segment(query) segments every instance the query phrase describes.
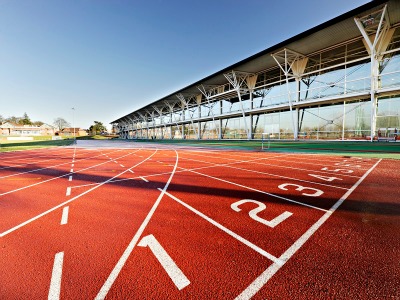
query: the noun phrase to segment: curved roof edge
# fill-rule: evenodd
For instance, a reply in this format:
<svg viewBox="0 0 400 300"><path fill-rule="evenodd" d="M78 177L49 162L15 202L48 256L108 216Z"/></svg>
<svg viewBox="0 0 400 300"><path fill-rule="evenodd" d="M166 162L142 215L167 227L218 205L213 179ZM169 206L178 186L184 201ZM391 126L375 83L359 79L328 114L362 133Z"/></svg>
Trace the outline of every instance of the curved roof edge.
<svg viewBox="0 0 400 300"><path fill-rule="evenodd" d="M233 64L225 68L199 80L172 93L167 95L144 106L137 110L139 110L152 105L162 100L170 97L174 95L182 92L187 89L198 85L202 82L224 73L233 69L252 60L274 51L282 48L286 45L294 42L299 40L312 34L320 31L342 21L355 16L363 12L389 2L389 0L373 0L369 2L327 21L309 29L283 41L268 48L244 59ZM116 123L119 120L129 115L136 111L134 111L127 114L122 117L110 122L110 124Z"/></svg>

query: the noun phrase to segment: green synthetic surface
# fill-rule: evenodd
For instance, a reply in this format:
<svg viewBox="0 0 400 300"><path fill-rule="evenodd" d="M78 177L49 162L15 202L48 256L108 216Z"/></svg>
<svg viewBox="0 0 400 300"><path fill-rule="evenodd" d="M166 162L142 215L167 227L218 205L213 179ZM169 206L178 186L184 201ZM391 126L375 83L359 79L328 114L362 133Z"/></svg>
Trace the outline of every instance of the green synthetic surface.
<svg viewBox="0 0 400 300"><path fill-rule="evenodd" d="M60 146L67 146L73 144L73 139L57 140L51 140L46 139L46 140L23 141L1 141L0 144L0 152L4 152L21 150L25 150L43 148L53 147Z"/></svg>
<svg viewBox="0 0 400 300"><path fill-rule="evenodd" d="M276 141L264 142L264 147L270 148L262 150L262 142L259 140L245 141L247 140L173 140L165 139L163 140L157 139L141 140L123 140L134 143L140 142L153 143L194 146L201 147L213 147L230 150L238 149L258 151L279 152L306 153L310 153L349 156L358 156L380 158L400 159L400 141L394 142L379 142L359 141L355 142L345 141ZM67 146L73 144L73 139L57 140L47 140L23 141L9 141L1 140L0 145L0 152L23 150L60 146ZM90 139L94 140L101 139L110 139L110 137L98 136L77 137L77 139Z"/></svg>
<svg viewBox="0 0 400 300"><path fill-rule="evenodd" d="M337 155L358 156L380 158L400 159L400 142L380 142L358 141L356 142L342 141L269 141L269 149L262 150L262 144L260 140L250 141L226 140L222 141L202 140L166 140L132 140L132 142L144 142L168 144L176 144L192 146L207 147L215 147L229 149L239 149L263 151L276 152L310 153ZM268 147L268 142L264 142L264 147Z"/></svg>

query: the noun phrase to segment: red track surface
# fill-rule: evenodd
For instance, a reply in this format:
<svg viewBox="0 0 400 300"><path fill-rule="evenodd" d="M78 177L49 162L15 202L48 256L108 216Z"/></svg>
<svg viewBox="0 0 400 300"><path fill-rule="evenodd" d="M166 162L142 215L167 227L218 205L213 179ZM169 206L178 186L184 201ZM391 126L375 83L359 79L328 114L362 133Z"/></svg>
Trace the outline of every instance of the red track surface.
<svg viewBox="0 0 400 300"><path fill-rule="evenodd" d="M391 160L363 159L344 157L258 152L226 151L185 147L177 148L132 143L81 144L76 148L51 149L0 154L0 299L153 299L378 299L399 299L400 295L398 284L400 272L399 193L400 161Z"/></svg>

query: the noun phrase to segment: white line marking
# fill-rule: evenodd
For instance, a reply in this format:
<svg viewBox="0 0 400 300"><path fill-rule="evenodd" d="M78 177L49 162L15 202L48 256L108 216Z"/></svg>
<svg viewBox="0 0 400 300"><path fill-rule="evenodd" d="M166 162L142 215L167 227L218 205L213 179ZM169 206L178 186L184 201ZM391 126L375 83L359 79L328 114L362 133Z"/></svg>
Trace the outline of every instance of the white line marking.
<svg viewBox="0 0 400 300"><path fill-rule="evenodd" d="M126 167L124 165L120 164L121 167Z"/></svg>
<svg viewBox="0 0 400 300"><path fill-rule="evenodd" d="M73 173L73 169L71 167L70 173Z"/></svg>
<svg viewBox="0 0 400 300"><path fill-rule="evenodd" d="M302 206L310 207L311 208L322 211L326 212L328 210L311 205L293 200L280 196L263 191L253 188L239 184L212 176L202 173L198 172L188 169L186 169L187 171L204 176L210 178L220 181L228 183L234 185L244 188L271 196L282 200L298 204ZM185 170L184 168L181 169Z"/></svg>
<svg viewBox="0 0 400 300"><path fill-rule="evenodd" d="M148 182L149 182L146 178L139 176L139 179L140 177L143 181Z"/></svg>
<svg viewBox="0 0 400 300"><path fill-rule="evenodd" d="M115 281L118 276L124 265L134 248L141 235L149 222L160 202L170 183L176 170L178 163L179 158L177 150L174 150L176 154L176 160L173 172L171 174L167 182L159 196L151 209L143 222L129 244L123 254L110 274L106 281L103 285L95 299L96 300L100 300L105 298L112 285Z"/></svg>
<svg viewBox="0 0 400 300"><path fill-rule="evenodd" d="M71 187L67 187L66 193L66 197L67 196L71 195Z"/></svg>
<svg viewBox="0 0 400 300"><path fill-rule="evenodd" d="M62 272L63 262L64 252L60 252L55 255L55 256L52 273L48 297L49 300L57 300L60 298L61 284Z"/></svg>
<svg viewBox="0 0 400 300"><path fill-rule="evenodd" d="M167 192L164 193L171 198L196 214L209 222L218 228L239 241L249 247L263 256L269 259L275 263L279 265L283 265L285 261L283 261L250 242L239 235L220 224L199 211L184 202L171 194Z"/></svg>
<svg viewBox="0 0 400 300"><path fill-rule="evenodd" d="M138 246L142 247L146 247L148 246L162 266L179 290L181 290L191 283L174 261L165 250L153 235L149 235L142 238L138 245Z"/></svg>
<svg viewBox="0 0 400 300"><path fill-rule="evenodd" d="M44 216L61 207L62 207L71 202L74 201L84 195L111 181L115 178L123 174L128 171L126 170L105 181L100 183L86 191L56 206L20 224L16 226L1 233L0 236L1 237L5 236L14 231L38 219ZM145 162L149 158L146 158L131 168L133 168ZM156 154L158 150L155 150L155 151L150 157Z"/></svg>
<svg viewBox="0 0 400 300"><path fill-rule="evenodd" d="M68 181L72 181L72 174L71 176L70 174L69 179Z"/></svg>
<svg viewBox="0 0 400 300"><path fill-rule="evenodd" d="M72 164L71 167L74 167L74 164Z"/></svg>
<svg viewBox="0 0 400 300"><path fill-rule="evenodd" d="M67 224L68 220L69 206L67 206L63 208L61 223L59 224L63 225Z"/></svg>
<svg viewBox="0 0 400 300"><path fill-rule="evenodd" d="M19 188L0 194L0 196L4 196L4 195L19 191L25 189L41 184L67 176L71 175L71 173L69 173L55 177L36 183L26 186ZM96 167L104 164L108 162L104 162L96 165L95 165L82 169L75 173L79 173ZM131 152L127 154L120 157L126 157L126 156L134 154L134 152ZM5 176L7 177L12 176L14 175L8 175L10 176ZM41 170L41 169L38 169L34 171ZM30 171L28 172L23 172L26 173L30 173ZM46 169L47 168L42 168L42 169ZM5 177L0 177L0 178L4 178ZM85 160L87 159L83 159L81 160ZM24 173L19 173L22 174ZM18 175L20 174L15 174Z"/></svg>
<svg viewBox="0 0 400 300"><path fill-rule="evenodd" d="M133 173L135 172L129 169L128 171L132 173Z"/></svg>
<svg viewBox="0 0 400 300"><path fill-rule="evenodd" d="M373 165L340 199L315 223L290 247L278 258L286 263L304 244L325 222L348 197L361 183L373 170L379 163L383 159L381 159ZM236 300L249 299L253 297L276 273L282 266L274 263L270 266L258 277L239 295L236 298Z"/></svg>

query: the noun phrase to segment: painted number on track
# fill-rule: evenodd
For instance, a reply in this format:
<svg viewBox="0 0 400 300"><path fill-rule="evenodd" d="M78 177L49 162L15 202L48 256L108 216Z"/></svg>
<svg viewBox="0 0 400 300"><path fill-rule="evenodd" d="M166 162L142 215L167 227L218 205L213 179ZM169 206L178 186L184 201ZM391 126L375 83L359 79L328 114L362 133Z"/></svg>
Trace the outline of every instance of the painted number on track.
<svg viewBox="0 0 400 300"><path fill-rule="evenodd" d="M310 176L326 181L331 182L334 180L343 180L340 178L336 177L332 177L320 175L314 174L307 174Z"/></svg>
<svg viewBox="0 0 400 300"><path fill-rule="evenodd" d="M345 169L336 169L330 170L326 167L325 167L320 170L334 172L345 173L349 173L347 174L353 173L353 170Z"/></svg>
<svg viewBox="0 0 400 300"><path fill-rule="evenodd" d="M302 191L307 190L314 191L314 193L302 193L302 195L307 196L313 197L317 197L323 194L323 191L313 188L301 186L296 184L286 183L284 184L279 185L279 188L282 190L289 190L285 187L290 186L294 186L296 191Z"/></svg>
<svg viewBox="0 0 400 300"><path fill-rule="evenodd" d="M138 245L138 246L142 247L146 247L148 246L162 266L179 290L181 290L191 283L188 279L179 268L173 260L164 249L153 235L149 235L142 238Z"/></svg>
<svg viewBox="0 0 400 300"><path fill-rule="evenodd" d="M254 200L248 199L244 199L231 204L231 208L236 212L240 212L242 210L238 207L245 203L253 203L257 205L259 207L252 209L254 210L249 211L249 216L254 220L272 228L273 228L292 215L292 213L287 211L286 211L273 219L269 221L262 218L257 215L260 212L266 209L266 205L264 203Z"/></svg>

